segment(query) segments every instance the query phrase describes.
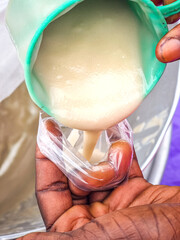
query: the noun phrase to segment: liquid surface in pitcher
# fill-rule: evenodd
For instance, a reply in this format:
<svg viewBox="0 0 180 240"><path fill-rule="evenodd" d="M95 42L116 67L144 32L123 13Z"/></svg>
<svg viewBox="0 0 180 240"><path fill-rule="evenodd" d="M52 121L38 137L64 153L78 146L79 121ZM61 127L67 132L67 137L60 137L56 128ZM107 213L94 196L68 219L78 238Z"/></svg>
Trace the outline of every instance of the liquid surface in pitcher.
<svg viewBox="0 0 180 240"><path fill-rule="evenodd" d="M64 15L60 17L50 24L44 32L39 52L33 69L34 73L47 91L50 101L48 106L55 118L66 126L87 131L85 139L85 146L91 145L91 152L94 147L99 136L99 132L112 126L129 116L140 104L144 95L144 77L141 62L139 46L138 30L140 27L139 23L125 0L90 0L81 3ZM89 156L92 154L85 150L85 155Z"/></svg>

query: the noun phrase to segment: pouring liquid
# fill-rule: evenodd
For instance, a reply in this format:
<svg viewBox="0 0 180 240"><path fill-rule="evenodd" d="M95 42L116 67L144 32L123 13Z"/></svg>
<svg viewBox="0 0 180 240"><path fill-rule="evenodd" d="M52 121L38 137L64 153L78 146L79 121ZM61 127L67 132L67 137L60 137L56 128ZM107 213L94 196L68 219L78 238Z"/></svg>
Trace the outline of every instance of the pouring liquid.
<svg viewBox="0 0 180 240"><path fill-rule="evenodd" d="M90 160L92 155L95 147L99 138L99 137L101 133L101 131L85 131L84 134L84 138L83 151L83 155L89 162Z"/></svg>
<svg viewBox="0 0 180 240"><path fill-rule="evenodd" d="M94 148L96 144L101 131L106 129L116 124L127 117L138 107L142 100L144 95L144 77L141 64L138 35L139 23L129 7L126 0L113 0L109 1L105 0L86 0L64 15L60 17L50 24L44 32L40 49L33 70L37 77L48 93L50 101L49 106L54 117L67 127L84 130L84 145L83 154L86 159L90 160Z"/></svg>

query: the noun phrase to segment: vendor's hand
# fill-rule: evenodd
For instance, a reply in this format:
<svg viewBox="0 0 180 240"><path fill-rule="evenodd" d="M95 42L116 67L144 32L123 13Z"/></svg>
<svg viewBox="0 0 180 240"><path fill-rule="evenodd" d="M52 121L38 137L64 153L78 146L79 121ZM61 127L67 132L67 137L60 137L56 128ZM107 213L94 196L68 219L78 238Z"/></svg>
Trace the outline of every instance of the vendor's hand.
<svg viewBox="0 0 180 240"><path fill-rule="evenodd" d="M175 61L180 59L180 24L178 25L170 31L161 39L156 48L156 57L157 57L159 61L166 63ZM180 20L180 13L179 13L165 19L169 25L170 24L176 22L179 18ZM177 0L151 0L157 5L162 4L167 5Z"/></svg>
<svg viewBox="0 0 180 240"><path fill-rule="evenodd" d="M128 180L111 191L93 192L87 192L77 189L54 164L43 155L37 146L36 157L36 194L40 210L46 226L48 233L33 233L19 239L24 240L31 240L86 239L139 239L160 239L164 240L175 239L180 239L180 187L154 186L149 183L144 179L135 155L133 161ZM62 135L54 122L50 121L48 125L50 130L58 137Z"/></svg>

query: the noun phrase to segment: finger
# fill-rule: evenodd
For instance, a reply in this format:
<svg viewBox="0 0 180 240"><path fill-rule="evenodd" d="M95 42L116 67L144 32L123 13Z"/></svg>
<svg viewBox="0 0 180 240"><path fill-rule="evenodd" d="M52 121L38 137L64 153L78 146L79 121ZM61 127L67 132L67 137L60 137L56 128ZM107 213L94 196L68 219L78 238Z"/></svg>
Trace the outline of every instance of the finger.
<svg viewBox="0 0 180 240"><path fill-rule="evenodd" d="M118 141L114 143L113 142L109 150L108 159L108 161L100 164L96 166L96 168L97 172L89 172L90 177L85 176L84 178L88 184L90 186L95 188L102 187L100 188L105 187L113 181L115 185L118 182L120 182L124 180L124 179L127 175L131 164L132 154L132 149L129 143L128 143L124 141ZM92 192L89 196L88 195L89 203L100 202L102 201L109 195L112 190L108 190L110 191L100 191Z"/></svg>
<svg viewBox="0 0 180 240"><path fill-rule="evenodd" d="M174 14L174 15L167 18L166 17L166 22L169 24L175 23L179 18L180 20L180 13L176 13L178 14ZM163 0L163 4L166 5L173 3L174 2L178 0Z"/></svg>
<svg viewBox="0 0 180 240"><path fill-rule="evenodd" d="M135 178L129 180L115 189L103 202L105 204L109 207L110 211L113 211L129 207L130 205L136 197L148 188L151 184L142 178Z"/></svg>
<svg viewBox="0 0 180 240"><path fill-rule="evenodd" d="M67 179L60 169L56 166L40 152L39 148L37 146L36 159L36 194L39 207L44 221L47 229L49 229L61 214L63 213L72 206L72 200L70 191L68 185ZM49 120L45 122L46 128L55 136L60 139L62 135L55 122Z"/></svg>
<svg viewBox="0 0 180 240"><path fill-rule="evenodd" d="M95 202L101 202L105 200L112 191L113 190L107 190L103 191L91 192L89 196L88 197L89 201L87 201L91 204Z"/></svg>
<svg viewBox="0 0 180 240"><path fill-rule="evenodd" d="M109 183L111 182L115 175L115 171L112 165L108 162L102 162L97 165L92 166L90 170L88 169L86 170L86 174L82 173L83 172L79 173L80 178L81 178L80 180L78 179L75 180L78 185L82 188L89 190L89 191L93 189L93 190L97 190L105 186Z"/></svg>
<svg viewBox="0 0 180 240"><path fill-rule="evenodd" d="M56 232L67 232L72 231L79 228L92 220L92 216L89 212L89 207L84 205L77 206L79 205L75 206L74 206L67 211L56 221L51 229L51 231Z"/></svg>
<svg viewBox="0 0 180 240"><path fill-rule="evenodd" d="M109 207L105 204L101 202L95 202L91 204L90 203L89 210L90 214L95 218L99 218L97 217L103 216L109 213Z"/></svg>
<svg viewBox="0 0 180 240"><path fill-rule="evenodd" d="M72 204L75 205L83 205L88 204L88 196L90 192L91 191L85 191L79 188L70 181L72 180L68 180L69 187L72 194Z"/></svg>
<svg viewBox="0 0 180 240"><path fill-rule="evenodd" d="M164 36L157 45L156 50L156 56L158 59L160 61L165 63L175 61L179 59L180 59L180 24L179 24Z"/></svg>
<svg viewBox="0 0 180 240"><path fill-rule="evenodd" d="M141 239L145 240L154 239L159 239L163 240L176 239L176 240L180 239L180 204L158 204L156 205L147 205L130 208L125 209L101 216L90 223L84 226L83 229L86 234L87 235L83 235L83 239ZM83 234L83 231L78 230L74 232L74 239L77 235L75 234Z"/></svg>
<svg viewBox="0 0 180 240"><path fill-rule="evenodd" d="M131 164L133 152L131 146L128 142L122 140L112 143L112 144L109 151L108 157L108 161L114 166L116 173L116 179L121 181L124 180L127 175Z"/></svg>
<svg viewBox="0 0 180 240"><path fill-rule="evenodd" d="M103 202L105 204L109 207L110 211L114 211L120 209L128 207L137 196L151 185L151 184L146 181L143 177L142 171L140 169L137 159L135 151L134 152L132 165L129 174L128 180L126 181L114 190Z"/></svg>
<svg viewBox="0 0 180 240"><path fill-rule="evenodd" d="M94 189L99 190L97 189L102 189L112 182L113 181L117 182L118 181L123 181L125 177L126 177L131 163L132 157L132 149L129 143L125 141L122 140L111 144L108 155L108 159L106 162L102 162L97 165L92 166L91 170L86 170L87 174L81 173L79 173L81 177L82 181L79 180L79 184L86 189ZM75 180L78 181L78 179Z"/></svg>
<svg viewBox="0 0 180 240"><path fill-rule="evenodd" d="M75 185L74 184L73 182L69 180L69 187L73 195L74 195L74 199L80 199L82 197L87 197L85 196L89 195L90 191L86 190L88 191L83 190L79 188ZM74 182L80 186L79 180L80 182L79 178L75 179L74 178Z"/></svg>

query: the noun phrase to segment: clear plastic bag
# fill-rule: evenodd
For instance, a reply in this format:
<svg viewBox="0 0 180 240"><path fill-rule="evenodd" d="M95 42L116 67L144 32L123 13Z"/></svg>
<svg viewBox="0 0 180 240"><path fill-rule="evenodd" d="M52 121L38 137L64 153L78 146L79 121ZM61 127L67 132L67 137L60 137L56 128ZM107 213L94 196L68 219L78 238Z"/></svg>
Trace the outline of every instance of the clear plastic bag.
<svg viewBox="0 0 180 240"><path fill-rule="evenodd" d="M117 186L121 182L125 180L128 174L132 162L133 152L132 131L129 123L125 120L118 124L102 132L90 161L87 161L81 154L83 146L83 131L72 129L65 127L55 120L54 118L45 116L42 112L40 115L37 143L41 153L54 163L68 178L75 186L83 190L87 191L106 190Z"/></svg>

